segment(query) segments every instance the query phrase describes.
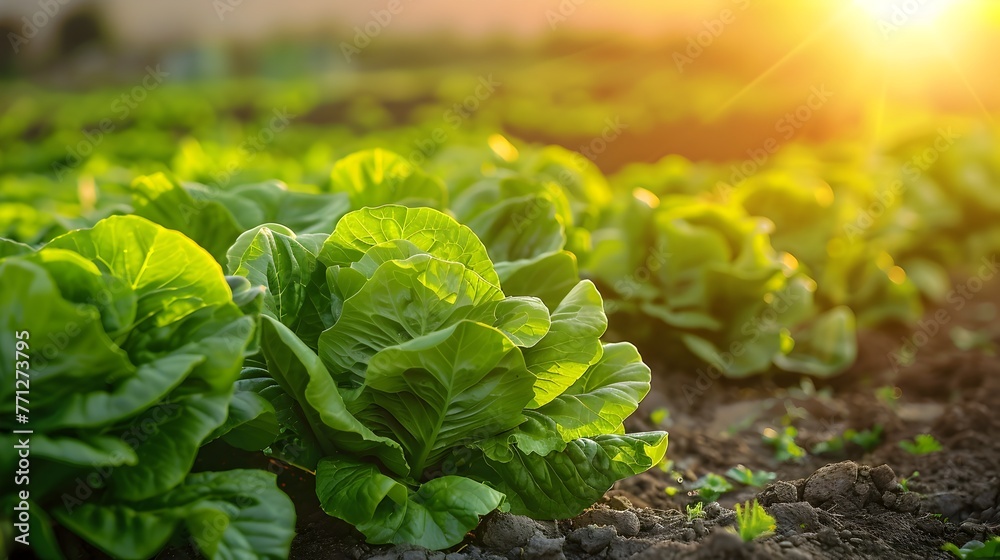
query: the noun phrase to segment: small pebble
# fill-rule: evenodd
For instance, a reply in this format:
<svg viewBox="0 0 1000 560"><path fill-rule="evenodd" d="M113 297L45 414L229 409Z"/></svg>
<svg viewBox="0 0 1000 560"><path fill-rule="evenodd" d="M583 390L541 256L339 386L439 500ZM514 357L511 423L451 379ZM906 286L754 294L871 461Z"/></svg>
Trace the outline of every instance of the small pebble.
<svg viewBox="0 0 1000 560"><path fill-rule="evenodd" d="M863 542L862 538L858 538L854 537L856 538L850 538L848 542L855 546L860 546Z"/></svg>
<svg viewBox="0 0 1000 560"><path fill-rule="evenodd" d="M788 541L781 541L778 545L782 548L793 548L794 546L792 542Z"/></svg>
<svg viewBox="0 0 1000 560"><path fill-rule="evenodd" d="M851 539L853 535L850 531L845 529L845 530L840 531L839 535L842 540L847 540Z"/></svg>

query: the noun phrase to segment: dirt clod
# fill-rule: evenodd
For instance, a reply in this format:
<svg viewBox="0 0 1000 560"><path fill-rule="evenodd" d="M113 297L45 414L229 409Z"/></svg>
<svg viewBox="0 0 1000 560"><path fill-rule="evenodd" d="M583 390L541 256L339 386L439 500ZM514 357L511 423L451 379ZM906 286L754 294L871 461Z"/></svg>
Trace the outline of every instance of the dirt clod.
<svg viewBox="0 0 1000 560"><path fill-rule="evenodd" d="M923 501L921 506L921 510L933 514L940 514L950 519L957 518L965 507L965 501L962 496L952 492L943 492L924 496ZM910 494L911 493L901 495L901 498Z"/></svg>
<svg viewBox="0 0 1000 560"><path fill-rule="evenodd" d="M882 496L882 500L883 506L889 509L894 509L896 504L897 498L896 494L889 491L885 491Z"/></svg>
<svg viewBox="0 0 1000 560"><path fill-rule="evenodd" d="M617 535L616 529L612 526L599 527L595 526L591 526L573 530L567 537L568 541L577 545L585 552L589 554L594 554L603 550L608 547L611 542Z"/></svg>
<svg viewBox="0 0 1000 560"><path fill-rule="evenodd" d="M897 498L896 503L896 508L898 511L906 513L915 512L918 508L920 504L920 499L915 493L904 493Z"/></svg>
<svg viewBox="0 0 1000 560"><path fill-rule="evenodd" d="M692 521L692 528L694 529L696 536L701 537L707 533L704 520L700 519L696 519Z"/></svg>
<svg viewBox="0 0 1000 560"><path fill-rule="evenodd" d="M611 496L607 501L607 505L612 509L620 511L628 510L633 508L633 505L629 499L623 496Z"/></svg>
<svg viewBox="0 0 1000 560"><path fill-rule="evenodd" d="M526 560L565 560L565 555L563 549L565 538L550 538L539 536L534 536L529 541L523 552L523 557Z"/></svg>
<svg viewBox="0 0 1000 560"><path fill-rule="evenodd" d="M807 479L803 494L804 499L812 505L819 506L838 496L842 495L851 490L857 478L858 472L858 465L851 461L831 464L821 468Z"/></svg>
<svg viewBox="0 0 1000 560"><path fill-rule="evenodd" d="M534 521L526 517L499 512L485 519L479 531L483 545L495 550L508 550L519 547L525 546L534 535L539 532L539 528Z"/></svg>
<svg viewBox="0 0 1000 560"><path fill-rule="evenodd" d="M704 507L704 511L708 519L713 519L719 517L723 512L721 505L717 502L712 502Z"/></svg>
<svg viewBox="0 0 1000 560"><path fill-rule="evenodd" d="M869 473L870 478L880 492L886 492L896 489L896 475L890 466L886 464L882 464L872 469Z"/></svg>
<svg viewBox="0 0 1000 560"><path fill-rule="evenodd" d="M809 504L805 502L798 502L794 503L781 503L773 505L767 510L776 520L778 534L785 535L804 532L813 532L819 529L819 521L815 509Z"/></svg>
<svg viewBox="0 0 1000 560"><path fill-rule="evenodd" d="M585 512L573 520L573 527L585 527L590 525L607 526L612 526L617 530L618 534L625 536L634 536L640 533L640 522L638 516L632 511L621 511L598 507Z"/></svg>
<svg viewBox="0 0 1000 560"><path fill-rule="evenodd" d="M762 505L767 506L779 503L791 503L799 501L798 492L798 488L789 482L779 481L770 485L759 495L759 499Z"/></svg>

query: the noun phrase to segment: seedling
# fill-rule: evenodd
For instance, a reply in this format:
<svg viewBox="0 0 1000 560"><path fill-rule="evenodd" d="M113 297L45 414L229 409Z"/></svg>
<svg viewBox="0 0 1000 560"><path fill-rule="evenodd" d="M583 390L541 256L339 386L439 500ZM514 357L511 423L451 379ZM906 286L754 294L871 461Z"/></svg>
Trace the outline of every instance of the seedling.
<svg viewBox="0 0 1000 560"><path fill-rule="evenodd" d="M749 542L759 538L770 536L776 528L776 523L775 518L768 514L755 498L752 504L748 501L742 505L737 503L735 507L737 522L737 527L736 532L744 542Z"/></svg>
<svg viewBox="0 0 1000 560"><path fill-rule="evenodd" d="M651 423L655 426L659 426L663 424L663 422L670 418L670 414L668 409L664 408L658 408L651 413L649 417Z"/></svg>
<svg viewBox="0 0 1000 560"><path fill-rule="evenodd" d="M801 460L805 455L805 450L796 444L795 439L797 435L797 429L792 426L785 426L782 432L778 432L772 428L766 428L762 433L764 441L774 447L775 451L775 458L779 461L784 462L792 460Z"/></svg>
<svg viewBox="0 0 1000 560"><path fill-rule="evenodd" d="M881 425L875 425L873 428L859 431L849 430L845 431L845 438L865 450L866 452L870 452L882 442L883 433L883 429Z"/></svg>
<svg viewBox="0 0 1000 560"><path fill-rule="evenodd" d="M879 424L872 428L859 431L852 429L845 430L842 435L838 435L817 444L811 450L813 454L839 454L843 452L845 445L849 442L859 446L867 452L871 451L881 443L883 434L883 429Z"/></svg>
<svg viewBox="0 0 1000 560"><path fill-rule="evenodd" d="M899 446L910 454L917 455L924 455L939 451L944 447L932 436L928 434L921 434L916 436L912 442L908 441L903 441L899 442Z"/></svg>
<svg viewBox="0 0 1000 560"><path fill-rule="evenodd" d="M942 550L950 552L962 560L970 560L995 559L1000 558L1000 537L993 537L985 543L977 540L970 540L960 548L956 545L952 543L947 543L942 546Z"/></svg>
<svg viewBox="0 0 1000 560"><path fill-rule="evenodd" d="M949 331L949 335L955 347L961 350L966 351L978 349L986 351L990 354L994 353L995 347L991 333L987 330L971 330L958 326L953 328Z"/></svg>
<svg viewBox="0 0 1000 560"><path fill-rule="evenodd" d="M731 479L741 483L747 486L756 487L762 487L772 481L776 478L776 473L767 471L760 471L754 472L742 464L728 470L725 475Z"/></svg>
<svg viewBox="0 0 1000 560"><path fill-rule="evenodd" d="M909 477L902 478L899 483L904 492L908 492L910 491L909 487L909 483L914 479L920 476L918 471L914 471Z"/></svg>
<svg viewBox="0 0 1000 560"><path fill-rule="evenodd" d="M875 394L877 400L882 403L888 408L895 411L898 407L898 401L902 395L902 391L899 387L889 386L883 386L876 389Z"/></svg>
<svg viewBox="0 0 1000 560"><path fill-rule="evenodd" d="M720 496L734 488L726 479L719 475L714 473L709 473L699 479L694 483L693 488L697 490L697 494L702 501L707 502L717 501Z"/></svg>
<svg viewBox="0 0 1000 560"><path fill-rule="evenodd" d="M692 505L686 505L686 513L688 521L692 521L696 519L705 517L705 513L703 507L704 502L699 501Z"/></svg>

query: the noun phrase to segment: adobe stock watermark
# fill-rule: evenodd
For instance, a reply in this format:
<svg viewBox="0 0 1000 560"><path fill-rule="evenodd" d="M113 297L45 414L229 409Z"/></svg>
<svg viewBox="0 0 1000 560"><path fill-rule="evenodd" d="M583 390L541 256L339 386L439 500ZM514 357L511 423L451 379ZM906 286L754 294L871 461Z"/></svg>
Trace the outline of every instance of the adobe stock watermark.
<svg viewBox="0 0 1000 560"><path fill-rule="evenodd" d="M224 168L213 173L214 186L221 188L227 187L234 174L251 161L271 143L279 133L285 130L296 116L292 114L285 107L280 109L276 108L272 109L272 116L267 125L253 134L246 136L244 140L239 147L239 159L227 162Z"/></svg>
<svg viewBox="0 0 1000 560"><path fill-rule="evenodd" d="M920 350L942 331L944 327L952 321L954 313L961 311L981 292L986 284L994 279L1000 271L1000 264L997 254L982 258L975 273L963 282L955 285L944 297L948 307L941 307L930 317L919 320L913 333L900 339L901 346L886 355L894 374L913 364Z"/></svg>
<svg viewBox="0 0 1000 560"><path fill-rule="evenodd" d="M190 542L198 548L203 550L212 544L218 542L226 531L230 529L234 522L239 519L245 510L260 502L259 494L275 490L274 478L289 469L285 460L292 462L297 461L306 450L295 443L288 443L282 447L282 456L284 460L270 460L264 471L275 476L272 478L244 478L238 494L227 496L225 501L235 506L237 510L222 516L213 515L204 517L199 524L189 528Z"/></svg>
<svg viewBox="0 0 1000 560"><path fill-rule="evenodd" d="M93 464L91 473L75 477L75 486L71 491L62 493L61 500L66 512L71 514L74 510L93 497L95 493L104 488L116 469L129 464L134 458L116 449L105 464ZM160 430L160 426L180 416L181 412L180 405L166 401L155 405L133 420L126 429L119 434L119 439L134 452Z"/></svg>
<svg viewBox="0 0 1000 560"><path fill-rule="evenodd" d="M604 126L601 132L587 143L579 147L579 151L572 153L570 165L582 174L588 167L587 159L594 163L599 156L605 152L609 144L617 140L628 126L621 122L620 116L604 119ZM537 197L520 212L511 217L511 222L516 232L520 233L524 231L527 226L535 220L547 216L554 216L555 208L551 200L545 197ZM555 182L564 188L576 181L569 169L561 168Z"/></svg>
<svg viewBox="0 0 1000 560"><path fill-rule="evenodd" d="M667 248L666 244L661 241L654 246L649 248L645 258L630 274L616 280L612 287L619 297L614 299L605 299L605 312L610 315L617 312L627 302L640 297L640 292L652 282L654 275L662 269L673 255Z"/></svg>
<svg viewBox="0 0 1000 560"><path fill-rule="evenodd" d="M612 118L606 118L603 122L604 126L601 132L585 144L580 146L578 151L571 152L569 167L580 173L586 172L589 166L599 158L607 149L608 145L617 140L628 127L618 115ZM538 197L523 212L512 217L512 224L518 233L524 231L525 227L534 220L554 212L554 208L550 199ZM554 181L564 189L576 183L578 179L574 177L570 168L562 167Z"/></svg>
<svg viewBox="0 0 1000 560"><path fill-rule="evenodd" d="M419 167L435 154L441 145L445 144L449 137L448 129L456 131L479 110L483 103L490 99L498 89L503 86L502 82L495 81L492 74L478 77L477 83L472 92L460 101L455 102L452 106L444 111L442 118L446 126L439 126L435 128L425 137L414 141L415 149L410 152L406 159L413 165Z"/></svg>
<svg viewBox="0 0 1000 560"><path fill-rule="evenodd" d="M758 147L747 149L746 153L748 157L738 164L731 164L728 184L720 182L715 186L721 199L726 199L735 186L755 174L766 165L770 158L780 150L784 142L790 141L816 113L820 111L835 94L826 88L825 83L818 86L812 86L805 102L788 112L776 121L773 128L777 135L769 137Z"/></svg>
<svg viewBox="0 0 1000 560"><path fill-rule="evenodd" d="M700 30L696 33L688 35L683 51L674 51L672 57L679 72L683 73L685 66L690 65L708 49L724 32L726 28L738 19L738 13L746 10L750 4L750 0L730 0L735 8L728 7L721 9L714 18L702 20Z"/></svg>
<svg viewBox="0 0 1000 560"><path fill-rule="evenodd" d="M629 128L628 125L622 122L620 116L616 116L613 118L606 118L604 122L604 126L602 130L599 134L592 138L590 142L578 148L578 152L591 161L596 161L598 157L606 151L608 145L617 140L622 135L623 131Z"/></svg>
<svg viewBox="0 0 1000 560"><path fill-rule="evenodd" d="M139 84L114 99L110 106L110 110L116 118L106 117L98 121L96 128L82 130L83 139L71 146L66 144L67 159L65 163L57 162L52 163L52 170L57 180L62 180L66 174L83 163L104 140L107 135L113 133L121 123L128 119L132 111L139 107L141 103L147 99L150 93L159 88L170 74L161 68L159 63L155 67L147 66L145 75Z"/></svg>
<svg viewBox="0 0 1000 560"><path fill-rule="evenodd" d="M889 39L892 35L915 22L928 19L945 8L948 0L897 0L881 9L877 21L878 27L884 39Z"/></svg>
<svg viewBox="0 0 1000 560"><path fill-rule="evenodd" d="M908 188L908 184L901 179L896 179L886 187L877 191L874 196L875 200L862 210L853 221L844 225L844 231L849 242L854 242L863 239L865 232L874 225L877 220L901 200ZM931 144L913 156L902 165L902 172L904 177L912 182L917 180L933 166L944 153L951 149L960 137L949 127L938 129L936 136Z"/></svg>
<svg viewBox="0 0 1000 560"><path fill-rule="evenodd" d="M13 32L8 32L7 37L15 54L19 53L21 48L37 36L41 29L47 26L60 12L62 7L69 4L74 0L39 0L37 3L38 9L29 16L22 16L21 21L22 25L19 33Z"/></svg>
<svg viewBox="0 0 1000 560"><path fill-rule="evenodd" d="M362 25L353 27L354 34L352 42L342 41L339 46L342 54L347 63L353 63L352 57L359 54L373 42L392 22L395 17L403 11L404 7L402 0L390 0L383 9L370 11L370 19Z"/></svg>
<svg viewBox="0 0 1000 560"><path fill-rule="evenodd" d="M561 0L555 10L551 9L546 10L545 16L549 24L551 30L555 30L558 26L566 21L575 14L579 7L586 3L589 0Z"/></svg>

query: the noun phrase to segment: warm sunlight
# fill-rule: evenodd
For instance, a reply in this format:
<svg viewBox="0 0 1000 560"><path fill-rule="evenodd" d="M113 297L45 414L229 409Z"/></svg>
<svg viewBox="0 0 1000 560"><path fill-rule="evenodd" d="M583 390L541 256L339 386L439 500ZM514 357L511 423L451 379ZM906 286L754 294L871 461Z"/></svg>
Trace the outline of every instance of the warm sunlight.
<svg viewBox="0 0 1000 560"><path fill-rule="evenodd" d="M913 24L930 23L937 19L956 3L956 0L856 0L857 4L863 8L872 17L888 26L896 27L905 26Z"/></svg>

